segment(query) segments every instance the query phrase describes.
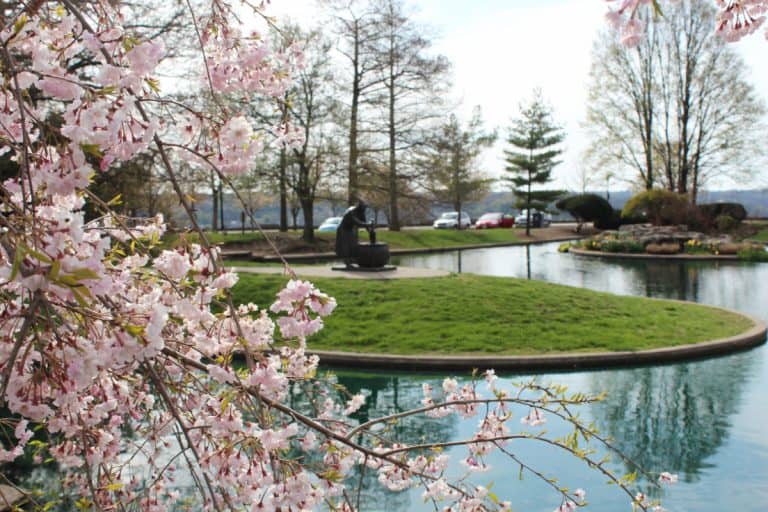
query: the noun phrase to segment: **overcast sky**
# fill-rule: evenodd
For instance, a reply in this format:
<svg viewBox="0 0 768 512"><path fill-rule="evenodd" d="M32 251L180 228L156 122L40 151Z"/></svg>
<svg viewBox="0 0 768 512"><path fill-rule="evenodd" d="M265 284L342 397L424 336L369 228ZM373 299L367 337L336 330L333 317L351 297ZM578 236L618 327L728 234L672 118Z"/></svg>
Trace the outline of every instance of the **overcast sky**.
<svg viewBox="0 0 768 512"><path fill-rule="evenodd" d="M598 0L410 0L409 5L413 6L413 17L433 31L435 51L446 55L453 64L454 96L462 101L462 110L468 114L474 105L481 105L487 126L499 129L500 142L485 158L486 168L495 176L503 174L503 141L511 119L516 116L520 102L530 97L534 88L539 87L554 110L555 119L566 129L565 153L562 164L556 168L557 186L574 190L581 188L580 156L586 146L581 127L586 114L587 89L592 43L597 33L605 24L606 1ZM750 78L764 101L768 102L768 63L764 57L768 48L768 44L761 32L736 45L752 72ZM311 0L273 0L269 12L277 16L287 16L308 26L323 17ZM768 178L759 178L751 187L768 187ZM616 184L611 188L626 188L626 184ZM729 187L735 184L723 183L719 187ZM595 184L595 188L604 188L605 184Z"/></svg>

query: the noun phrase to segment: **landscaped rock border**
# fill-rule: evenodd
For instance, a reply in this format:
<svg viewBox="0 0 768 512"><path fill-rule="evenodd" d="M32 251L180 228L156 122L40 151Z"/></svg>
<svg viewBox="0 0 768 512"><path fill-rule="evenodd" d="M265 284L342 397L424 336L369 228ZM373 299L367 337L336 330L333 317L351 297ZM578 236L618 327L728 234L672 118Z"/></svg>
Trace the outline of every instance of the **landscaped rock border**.
<svg viewBox="0 0 768 512"><path fill-rule="evenodd" d="M574 247L570 247L568 251L569 253L581 256L597 257L617 259L666 260L685 260L710 261L715 260L736 261L740 261L739 256L732 254L721 254L717 255L709 254L690 254L686 253L670 254L627 253L588 250Z"/></svg>
<svg viewBox="0 0 768 512"><path fill-rule="evenodd" d="M426 355L414 356L307 350L319 356L322 364L342 367L393 370L443 371L448 370L479 370L494 369L498 371L537 371L542 370L563 371L612 367L623 367L670 363L718 356L745 350L764 344L768 328L764 322L748 315L723 308L719 308L748 318L754 322L753 328L739 335L710 341L678 346L639 351L580 353L522 356L444 356Z"/></svg>
<svg viewBox="0 0 768 512"><path fill-rule="evenodd" d="M753 261L766 261L762 244L736 242L727 234L713 236L689 230L686 225L672 226L655 226L648 224L622 225L618 230L604 231L580 243L567 247L561 247L561 251L584 255L639 259L650 258L693 259L707 260L712 259L743 259Z"/></svg>

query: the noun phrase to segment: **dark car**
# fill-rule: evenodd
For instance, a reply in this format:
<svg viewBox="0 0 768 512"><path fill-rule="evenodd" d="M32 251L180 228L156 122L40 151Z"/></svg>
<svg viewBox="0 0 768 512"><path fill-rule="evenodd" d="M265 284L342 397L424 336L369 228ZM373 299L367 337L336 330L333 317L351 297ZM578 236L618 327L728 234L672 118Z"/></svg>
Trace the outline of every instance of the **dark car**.
<svg viewBox="0 0 768 512"><path fill-rule="evenodd" d="M512 227L516 221L512 215L507 215L497 212L483 214L476 222L475 225L476 229L503 228Z"/></svg>
<svg viewBox="0 0 768 512"><path fill-rule="evenodd" d="M552 219L551 215L534 210L531 211L531 227L537 228L542 227L548 227L551 223ZM515 225L518 227L526 227L527 221L527 210L522 210L520 214L515 219Z"/></svg>

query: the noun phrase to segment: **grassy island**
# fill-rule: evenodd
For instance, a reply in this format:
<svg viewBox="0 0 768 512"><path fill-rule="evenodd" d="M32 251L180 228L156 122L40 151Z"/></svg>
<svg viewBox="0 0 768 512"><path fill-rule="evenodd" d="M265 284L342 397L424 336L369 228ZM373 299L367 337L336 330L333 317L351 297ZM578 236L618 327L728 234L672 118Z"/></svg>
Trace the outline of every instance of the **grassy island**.
<svg viewBox="0 0 768 512"><path fill-rule="evenodd" d="M326 327L310 340L311 348L321 350L419 355L520 355L606 351L632 351L694 343L743 333L753 325L748 318L722 310L693 304L620 296L542 282L507 278L460 274L441 278L388 280L310 279L323 291L335 297L339 304L335 312L326 319ZM252 301L267 308L288 278L272 275L242 274L233 294L237 302Z"/></svg>

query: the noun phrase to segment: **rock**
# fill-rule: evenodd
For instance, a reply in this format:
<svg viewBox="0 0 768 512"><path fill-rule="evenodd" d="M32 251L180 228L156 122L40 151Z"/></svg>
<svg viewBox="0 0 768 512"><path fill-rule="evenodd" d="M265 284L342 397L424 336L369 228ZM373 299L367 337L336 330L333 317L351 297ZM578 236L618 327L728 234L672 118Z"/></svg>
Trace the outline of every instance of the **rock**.
<svg viewBox="0 0 768 512"><path fill-rule="evenodd" d="M717 251L721 254L728 255L732 255L737 254L741 250L747 248L748 246L747 244L735 243L720 243L717 247Z"/></svg>
<svg viewBox="0 0 768 512"><path fill-rule="evenodd" d="M645 246L646 253L650 254L665 255L676 254L680 252L680 245L676 243L652 243Z"/></svg>

